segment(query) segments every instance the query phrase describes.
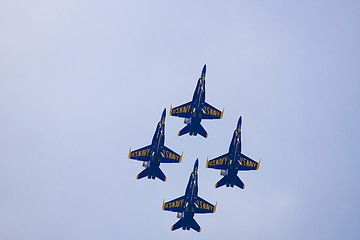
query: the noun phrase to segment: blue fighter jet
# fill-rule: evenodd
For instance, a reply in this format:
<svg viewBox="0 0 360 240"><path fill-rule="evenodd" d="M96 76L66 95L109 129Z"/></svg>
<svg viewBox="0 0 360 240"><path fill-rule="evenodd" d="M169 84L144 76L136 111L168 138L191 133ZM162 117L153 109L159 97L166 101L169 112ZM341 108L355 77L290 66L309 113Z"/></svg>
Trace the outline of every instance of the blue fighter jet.
<svg viewBox="0 0 360 240"><path fill-rule="evenodd" d="M221 170L220 174L224 176L223 178L216 183L215 188L220 187L226 184L226 187L233 186L235 185L242 189L246 188L244 184L237 175L238 171L258 170L260 163L260 159L258 163L250 158L241 153L241 126L242 120L241 115L238 121L237 127L234 132L232 140L229 148L229 152L225 154L211 160L207 160L206 167Z"/></svg>
<svg viewBox="0 0 360 240"><path fill-rule="evenodd" d="M201 124L201 119L222 119L224 109L222 112L205 102L205 83L206 65L204 65L202 72L197 84L193 97L192 101L189 102L174 108L171 107L170 111L170 115L179 117L184 118L184 123L187 124L184 128L179 131L178 136L188 133L191 135L195 135L199 134L207 139L208 134Z"/></svg>
<svg viewBox="0 0 360 240"><path fill-rule="evenodd" d="M191 173L189 181L184 196L180 197L168 202L163 201L162 209L168 211L177 212L177 217L180 218L171 228L172 232L173 231L180 228L189 230L191 228L198 232L202 231L200 227L193 217L195 213L214 213L216 209L217 204L213 205L198 196L198 174L197 176L198 168L198 158L195 162L193 172Z"/></svg>
<svg viewBox="0 0 360 240"><path fill-rule="evenodd" d="M180 163L182 158L182 154L181 156L165 146L164 147L165 135L165 123L166 109L164 109L161 119L157 126L156 131L154 135L152 140L152 144L136 150L134 151L129 150L129 159L133 159L143 161L143 166L145 169L137 175L137 180L147 176L149 178L155 179L156 177L163 181L166 181L166 177L159 167L161 163Z"/></svg>

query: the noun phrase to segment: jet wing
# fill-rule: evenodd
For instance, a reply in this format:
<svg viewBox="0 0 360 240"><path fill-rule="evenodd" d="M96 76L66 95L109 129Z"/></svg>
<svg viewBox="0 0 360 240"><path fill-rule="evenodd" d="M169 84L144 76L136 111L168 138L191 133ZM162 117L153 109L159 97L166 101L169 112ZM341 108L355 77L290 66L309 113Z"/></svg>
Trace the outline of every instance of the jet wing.
<svg viewBox="0 0 360 240"><path fill-rule="evenodd" d="M163 210L175 212L183 212L185 207L185 196L181 196L181 197L175 199L167 202L163 202L163 207L162 205Z"/></svg>
<svg viewBox="0 0 360 240"><path fill-rule="evenodd" d="M260 164L260 159L258 163L250 158L243 154L241 154L239 159L236 160L238 160L240 165L238 170L256 170L258 169Z"/></svg>
<svg viewBox="0 0 360 240"><path fill-rule="evenodd" d="M151 145L144 147L133 151L132 152L130 147L128 158L129 156L129 159L133 159L141 161L148 161L150 160L151 146Z"/></svg>
<svg viewBox="0 0 360 240"><path fill-rule="evenodd" d="M196 201L195 204L195 212L193 213L214 213L216 211L216 207L217 203L215 206L203 199L198 196Z"/></svg>
<svg viewBox="0 0 360 240"><path fill-rule="evenodd" d="M192 102L193 101L189 102L174 108L171 107L170 111L170 115L184 118L190 118L191 114L191 108Z"/></svg>
<svg viewBox="0 0 360 240"><path fill-rule="evenodd" d="M203 111L202 119L221 119L223 115L223 113L224 109L222 112L217 109L209 104L205 102L204 104Z"/></svg>
<svg viewBox="0 0 360 240"><path fill-rule="evenodd" d="M224 170L228 168L228 153L225 154L211 160L207 160L206 167L209 168L219 169Z"/></svg>
<svg viewBox="0 0 360 240"><path fill-rule="evenodd" d="M182 155L180 155L170 149L165 146L163 148L161 162L164 163L180 163L182 159Z"/></svg>

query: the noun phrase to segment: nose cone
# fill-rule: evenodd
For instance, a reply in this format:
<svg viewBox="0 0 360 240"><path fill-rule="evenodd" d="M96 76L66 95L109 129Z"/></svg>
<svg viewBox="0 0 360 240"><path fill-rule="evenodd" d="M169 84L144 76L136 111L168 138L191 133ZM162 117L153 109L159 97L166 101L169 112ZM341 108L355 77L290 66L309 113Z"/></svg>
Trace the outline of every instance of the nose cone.
<svg viewBox="0 0 360 240"><path fill-rule="evenodd" d="M202 74L205 74L206 72L206 64L205 64L202 70Z"/></svg>
<svg viewBox="0 0 360 240"><path fill-rule="evenodd" d="M194 172L197 172L198 168L198 159L196 159L194 166Z"/></svg>
<svg viewBox="0 0 360 240"><path fill-rule="evenodd" d="M206 64L205 64L202 70L201 76L200 80L201 78L201 82L203 82L205 80L206 68Z"/></svg>
<svg viewBox="0 0 360 240"><path fill-rule="evenodd" d="M239 121L238 119L237 131L240 132L241 128L242 121L242 117L240 115Z"/></svg>
<svg viewBox="0 0 360 240"><path fill-rule="evenodd" d="M159 123L161 127L163 127L165 122L166 112L166 108L165 108L162 113L161 119Z"/></svg>

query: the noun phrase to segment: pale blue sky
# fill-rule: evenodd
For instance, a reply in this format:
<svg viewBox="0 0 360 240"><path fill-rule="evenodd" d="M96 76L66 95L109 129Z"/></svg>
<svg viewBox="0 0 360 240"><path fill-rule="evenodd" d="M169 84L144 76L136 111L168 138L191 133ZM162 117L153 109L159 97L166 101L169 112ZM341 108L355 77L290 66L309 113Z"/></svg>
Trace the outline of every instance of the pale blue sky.
<svg viewBox="0 0 360 240"><path fill-rule="evenodd" d="M214 239L235 237L241 239L359 239L360 195L359 158L360 108L360 3L356 1L185 1L179 3L159 1L18 1L0 1L0 239L170 239ZM127 158L129 148L140 148L150 143L163 109L190 101L203 64L207 64L206 101L219 109L225 108L223 119L203 122L209 138L183 136L178 138L177 133L183 126L182 120L167 115L165 145L177 152L185 152L181 164L162 164L161 168L168 178L167 182L134 179L142 169L141 163ZM195 158L199 158L199 195L211 203L218 202L216 214L194 216L202 229L201 233L182 231L171 232L170 227L177 221L175 213L161 211L162 202L183 195ZM239 115L243 116L242 137L242 152L257 160L262 159L259 171L238 173L246 186L244 190L213 187L220 177L217 171L205 168L206 157L212 158L227 152Z"/></svg>

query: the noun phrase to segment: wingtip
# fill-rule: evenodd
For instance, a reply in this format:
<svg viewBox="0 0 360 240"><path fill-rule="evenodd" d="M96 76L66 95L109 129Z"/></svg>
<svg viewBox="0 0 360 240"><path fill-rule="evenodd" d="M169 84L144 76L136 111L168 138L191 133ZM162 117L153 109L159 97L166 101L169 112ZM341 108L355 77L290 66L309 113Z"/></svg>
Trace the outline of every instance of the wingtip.
<svg viewBox="0 0 360 240"><path fill-rule="evenodd" d="M260 157L258 164L257 165L256 171L257 170L258 170L260 165L261 159Z"/></svg>
<svg viewBox="0 0 360 240"><path fill-rule="evenodd" d="M200 226L199 232L201 232L201 228Z"/></svg>
<svg viewBox="0 0 360 240"><path fill-rule="evenodd" d="M205 138L209 137L208 136L208 133L206 133L206 137Z"/></svg>
<svg viewBox="0 0 360 240"><path fill-rule="evenodd" d="M215 188L217 188L217 182L215 185Z"/></svg>
<svg viewBox="0 0 360 240"><path fill-rule="evenodd" d="M130 146L128 157L130 160L131 156L131 148Z"/></svg>
<svg viewBox="0 0 360 240"><path fill-rule="evenodd" d="M224 107L221 113L220 118L221 119L222 119L224 111Z"/></svg>
<svg viewBox="0 0 360 240"><path fill-rule="evenodd" d="M164 203L165 199L164 197L163 201L162 208L164 211L164 207L165 201Z"/></svg>
<svg viewBox="0 0 360 240"><path fill-rule="evenodd" d="M243 188L241 189L245 189L245 184L243 184Z"/></svg>
<svg viewBox="0 0 360 240"><path fill-rule="evenodd" d="M208 168L208 162L209 164L208 158L207 156L206 168Z"/></svg>
<svg viewBox="0 0 360 240"><path fill-rule="evenodd" d="M180 136L180 130L178 133L178 136Z"/></svg>
<svg viewBox="0 0 360 240"><path fill-rule="evenodd" d="M140 179L138 177L140 176L138 175L137 174L136 179Z"/></svg>
<svg viewBox="0 0 360 240"><path fill-rule="evenodd" d="M183 151L180 157L179 163L182 161L183 153Z"/></svg>
<svg viewBox="0 0 360 240"><path fill-rule="evenodd" d="M214 207L213 213L215 213L217 206L217 201Z"/></svg>
<svg viewBox="0 0 360 240"><path fill-rule="evenodd" d="M169 112L172 117L172 106L171 104L170 111L171 112Z"/></svg>
<svg viewBox="0 0 360 240"><path fill-rule="evenodd" d="M164 183L165 181L166 183L167 178L165 175Z"/></svg>

